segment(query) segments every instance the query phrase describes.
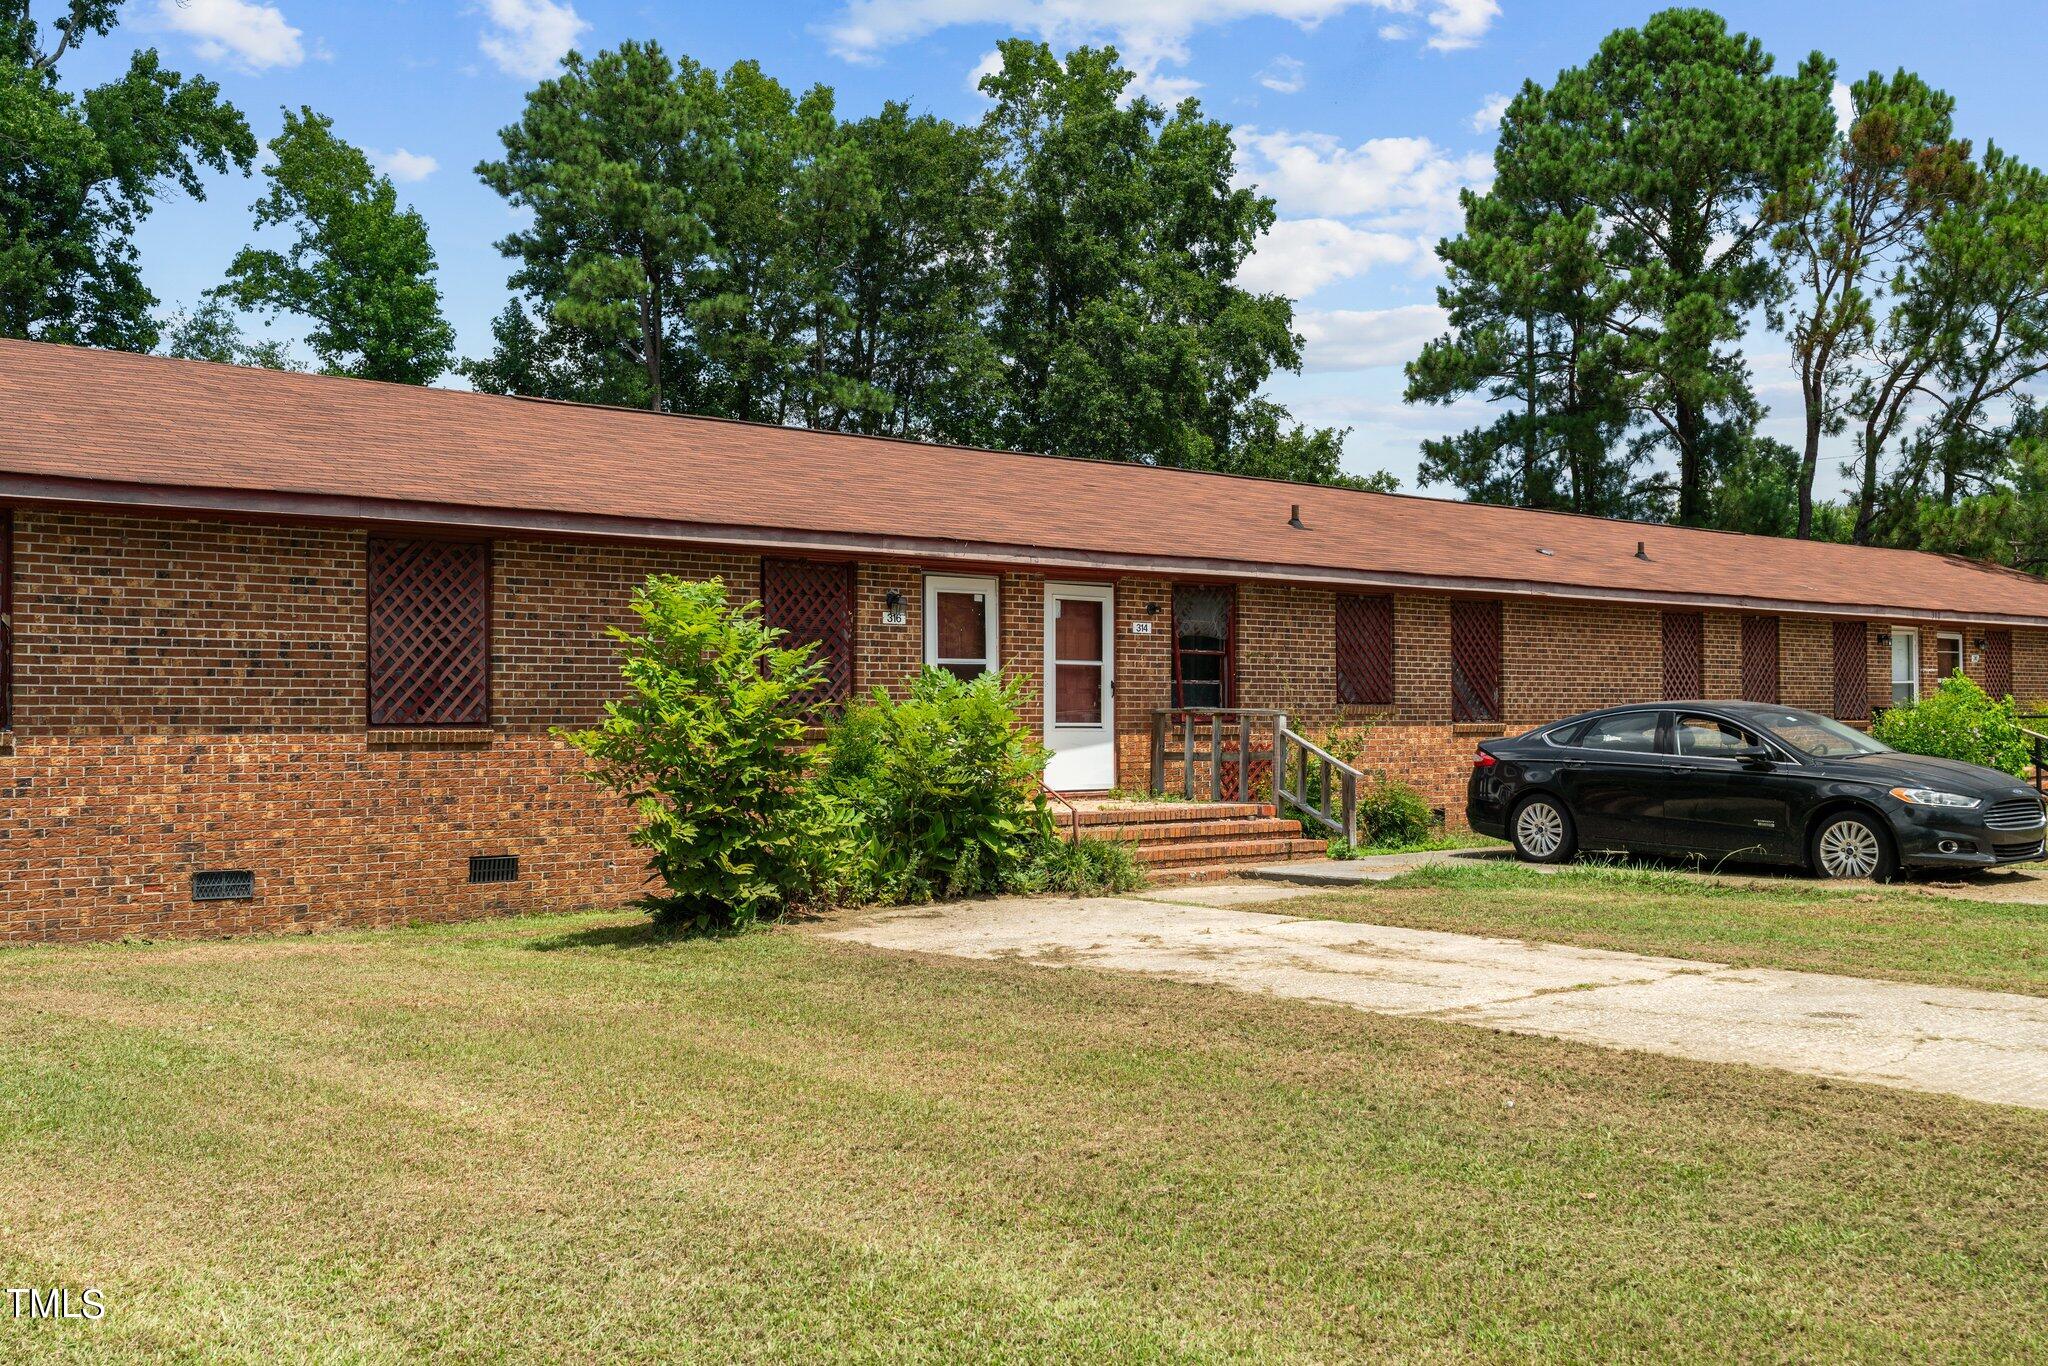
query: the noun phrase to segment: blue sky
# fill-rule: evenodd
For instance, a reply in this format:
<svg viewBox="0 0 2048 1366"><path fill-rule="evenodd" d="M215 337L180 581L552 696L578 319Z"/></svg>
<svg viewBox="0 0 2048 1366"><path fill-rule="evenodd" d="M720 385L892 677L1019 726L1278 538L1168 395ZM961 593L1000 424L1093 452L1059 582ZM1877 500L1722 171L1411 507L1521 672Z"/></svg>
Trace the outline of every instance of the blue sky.
<svg viewBox="0 0 2048 1366"><path fill-rule="evenodd" d="M487 349L489 319L504 302L506 265L492 246L514 221L503 203L474 179L473 165L497 152L496 130L517 116L523 93L571 43L588 50L648 36L716 67L751 56L793 89L824 82L838 90L842 112L865 113L891 97L963 121L984 107L971 78L998 38L1019 33L1062 43L1115 42L1157 97L1191 94L1238 131L1245 175L1277 198L1282 224L1247 269L1252 284L1293 294L1308 343L1306 373L1277 380L1272 391L1305 420L1353 427L1346 463L1356 470L1391 469L1412 489L1418 439L1470 424L1478 410L1409 409L1400 403L1400 367L1438 327L1432 242L1455 225L1456 190L1489 177L1493 107L1522 82L1583 61L1608 30L1641 21L1656 6L1567 0L855 0L658 3L560 0L130 0L123 27L65 62L73 86L124 63L131 47L157 45L173 68L212 75L265 139L277 131L280 107L311 104L381 162L430 221L448 311L466 355ZM1815 47L1836 58L1846 77L1905 64L1957 97L1960 132L2048 164L2038 85L2048 47L2036 3L1781 0L1717 6L1790 66ZM175 202L158 211L141 236L146 279L168 306L195 300L246 240L256 181L221 177L205 203ZM1760 392L1774 410L1768 429L1790 439L1797 415L1781 342L1762 334L1749 346ZM33 7L46 20L59 6L46 0Z"/></svg>

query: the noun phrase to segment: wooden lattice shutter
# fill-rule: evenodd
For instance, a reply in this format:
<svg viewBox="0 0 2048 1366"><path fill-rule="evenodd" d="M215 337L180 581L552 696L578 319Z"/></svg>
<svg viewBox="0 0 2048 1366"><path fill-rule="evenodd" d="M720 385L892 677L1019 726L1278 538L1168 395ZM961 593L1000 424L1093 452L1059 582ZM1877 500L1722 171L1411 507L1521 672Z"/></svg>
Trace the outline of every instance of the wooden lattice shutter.
<svg viewBox="0 0 2048 1366"><path fill-rule="evenodd" d="M1339 595L1335 602L1336 693L1339 703L1361 705L1391 705L1394 700L1394 618L1392 597Z"/></svg>
<svg viewBox="0 0 2048 1366"><path fill-rule="evenodd" d="M1867 720L1870 714L1868 629L1862 621L1837 621L1833 625L1834 715L1839 719L1856 721Z"/></svg>
<svg viewBox="0 0 2048 1366"><path fill-rule="evenodd" d="M13 693L14 586L12 511L0 509L0 732L13 726L12 701Z"/></svg>
<svg viewBox="0 0 2048 1366"><path fill-rule="evenodd" d="M765 621L789 634L783 644L818 643L817 661L825 667L819 686L806 698L812 706L846 701L851 695L854 681L854 568L853 564L771 559L762 563L762 602Z"/></svg>
<svg viewBox="0 0 2048 1366"><path fill-rule="evenodd" d="M1662 615L1663 698L1674 700L1693 700L1705 697L1704 672L1704 618L1700 613L1667 612Z"/></svg>
<svg viewBox="0 0 2048 1366"><path fill-rule="evenodd" d="M1494 722L1502 718L1502 613L1499 601L1452 600L1450 614L1452 693L1452 718L1454 722Z"/></svg>
<svg viewBox="0 0 2048 1366"><path fill-rule="evenodd" d="M376 727L481 726L490 725L490 547L487 543L370 539L368 546L369 641L369 724Z"/></svg>
<svg viewBox="0 0 2048 1366"><path fill-rule="evenodd" d="M2012 633L2008 630L1989 630L1985 635L1983 668L1985 690L1995 699L2002 699L2013 693L2012 669Z"/></svg>
<svg viewBox="0 0 2048 1366"><path fill-rule="evenodd" d="M1780 639L1779 620L1774 617L1747 617L1742 620L1741 639L1741 680L1743 700L1774 704L1780 701Z"/></svg>

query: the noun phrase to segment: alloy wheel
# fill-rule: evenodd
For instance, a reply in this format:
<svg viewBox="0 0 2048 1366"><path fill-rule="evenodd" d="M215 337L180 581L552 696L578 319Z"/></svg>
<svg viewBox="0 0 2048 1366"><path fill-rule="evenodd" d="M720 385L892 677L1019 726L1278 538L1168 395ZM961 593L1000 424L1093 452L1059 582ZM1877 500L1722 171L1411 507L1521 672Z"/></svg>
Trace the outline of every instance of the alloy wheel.
<svg viewBox="0 0 2048 1366"><path fill-rule="evenodd" d="M1833 878L1869 878L1876 872L1883 854L1878 833L1860 820L1846 819L1833 823L1822 833L1818 843L1818 860L1824 873Z"/></svg>
<svg viewBox="0 0 2048 1366"><path fill-rule="evenodd" d="M1547 801L1531 801L1521 809L1516 822L1516 839L1524 852L1538 859L1547 859L1556 854L1566 836L1563 815Z"/></svg>

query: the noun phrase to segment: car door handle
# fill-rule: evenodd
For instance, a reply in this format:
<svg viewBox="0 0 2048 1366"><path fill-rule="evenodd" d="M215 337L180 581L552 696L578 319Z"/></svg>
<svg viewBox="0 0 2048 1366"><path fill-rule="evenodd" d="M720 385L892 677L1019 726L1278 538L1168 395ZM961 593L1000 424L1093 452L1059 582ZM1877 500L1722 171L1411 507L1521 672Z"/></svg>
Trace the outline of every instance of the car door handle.
<svg viewBox="0 0 2048 1366"><path fill-rule="evenodd" d="M1671 772L1680 775L1691 775L1697 771L1694 766L1686 765L1672 766Z"/></svg>

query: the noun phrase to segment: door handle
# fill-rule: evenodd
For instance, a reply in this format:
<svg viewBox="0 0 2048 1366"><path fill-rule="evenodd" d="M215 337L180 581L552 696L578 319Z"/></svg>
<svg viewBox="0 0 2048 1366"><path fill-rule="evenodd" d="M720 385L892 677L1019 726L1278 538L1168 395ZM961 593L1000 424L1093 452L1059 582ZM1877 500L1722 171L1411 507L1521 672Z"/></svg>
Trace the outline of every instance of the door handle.
<svg viewBox="0 0 2048 1366"><path fill-rule="evenodd" d="M1697 771L1694 766L1686 765L1674 766L1670 771L1676 774L1683 775L1690 775Z"/></svg>

